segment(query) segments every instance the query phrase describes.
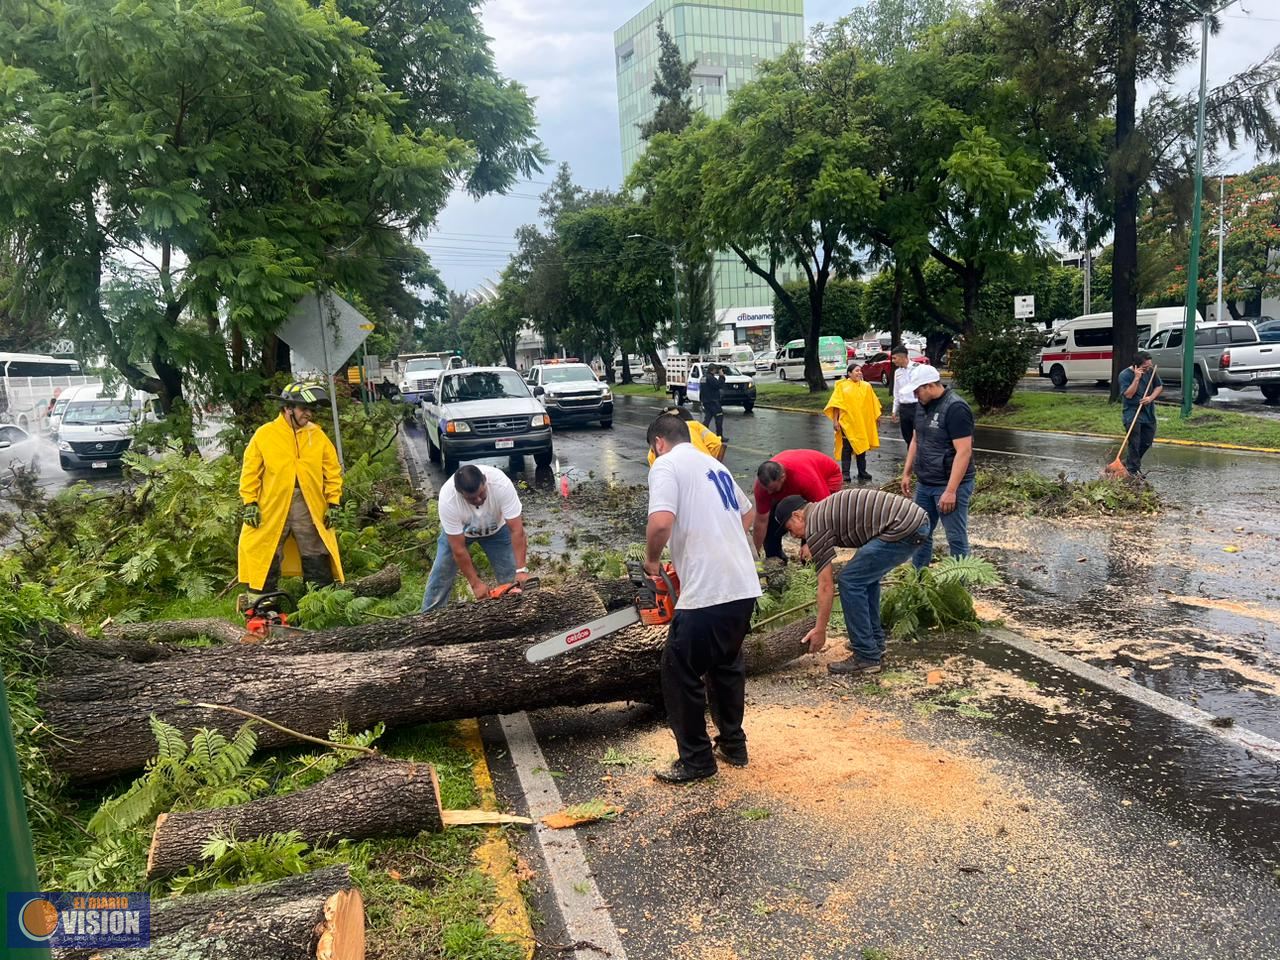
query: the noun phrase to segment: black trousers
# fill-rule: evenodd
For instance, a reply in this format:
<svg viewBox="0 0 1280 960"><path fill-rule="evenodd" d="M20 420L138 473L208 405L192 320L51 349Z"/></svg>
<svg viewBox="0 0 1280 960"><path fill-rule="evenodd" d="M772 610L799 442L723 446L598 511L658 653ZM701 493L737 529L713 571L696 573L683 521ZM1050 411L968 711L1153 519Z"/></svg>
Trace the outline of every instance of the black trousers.
<svg viewBox="0 0 1280 960"><path fill-rule="evenodd" d="M786 559L782 546L783 538L787 532L784 526L775 519L773 507L768 514L768 525L763 545L766 558L775 558Z"/></svg>
<svg viewBox="0 0 1280 960"><path fill-rule="evenodd" d="M915 402L911 404L900 404L899 409L899 422L902 438L909 448L914 434L914 428L915 416L918 406Z"/></svg>
<svg viewBox="0 0 1280 960"><path fill-rule="evenodd" d="M1141 469L1142 459L1153 445L1156 432L1156 423L1140 420L1133 429L1125 457L1125 465L1130 474L1137 474Z"/></svg>
<svg viewBox="0 0 1280 960"><path fill-rule="evenodd" d="M718 731L717 742L728 751L745 751L746 739L742 724L745 707L745 666L742 647L755 607L755 599L743 599L700 609L678 610L670 627L661 662L661 685L669 722L676 740L681 760L692 769L705 770L716 766L705 722L705 710L709 700L713 719Z"/></svg>
<svg viewBox="0 0 1280 960"><path fill-rule="evenodd" d="M841 453L841 466L843 479L848 482L851 478L851 463L856 458L859 478L866 475L866 453L854 454L852 446L847 436L843 435L843 443Z"/></svg>
<svg viewBox="0 0 1280 960"><path fill-rule="evenodd" d="M723 437L723 426L724 416L721 404L717 401L702 403L702 409L704 414L703 423L704 426L710 427L713 417L715 421L715 428L717 435Z"/></svg>

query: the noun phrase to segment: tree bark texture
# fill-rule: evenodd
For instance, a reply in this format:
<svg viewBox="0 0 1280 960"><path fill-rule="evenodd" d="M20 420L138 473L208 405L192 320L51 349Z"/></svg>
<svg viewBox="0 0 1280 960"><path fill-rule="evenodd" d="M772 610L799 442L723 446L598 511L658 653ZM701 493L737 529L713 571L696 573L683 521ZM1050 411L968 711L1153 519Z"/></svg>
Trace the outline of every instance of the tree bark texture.
<svg viewBox="0 0 1280 960"><path fill-rule="evenodd" d="M58 960L176 960L353 960L364 957L364 912L361 894L352 886L347 866L337 866L269 883L155 901L152 906L149 948L133 949L54 951Z"/></svg>
<svg viewBox="0 0 1280 960"><path fill-rule="evenodd" d="M353 761L311 787L290 794L268 797L230 807L163 814L157 820L148 856L147 875L149 879L171 876L200 861L202 848L214 834L247 839L298 830L302 840L312 846L336 839L412 836L421 831L439 832L443 827L437 779L431 764L400 761L378 756L366 756Z"/></svg>
<svg viewBox="0 0 1280 960"><path fill-rule="evenodd" d="M540 632L550 632L602 616L606 611L596 592L588 586L574 586L561 589L538 589L472 603L451 605L438 612L355 626L313 631L281 632L263 640L260 647L278 654L357 652L459 644L516 637L536 638Z"/></svg>
<svg viewBox="0 0 1280 960"><path fill-rule="evenodd" d="M342 719L354 730L366 729L381 721L391 727L549 707L633 700L656 700L659 696L659 663L667 629L637 625L597 640L570 653L531 665L524 656L535 636L452 645L354 652L289 655L252 647L201 650L197 655L151 665L119 663L89 677L64 677L42 685L38 702L57 737L49 762L74 781L97 780L141 768L156 750L147 719L152 713L190 734L199 726L216 727L231 736L241 720L231 714L188 706L201 701L235 706L312 736L324 736ZM748 640L748 671L770 670L803 654L799 639L813 623L802 629L795 625ZM259 745L267 748L291 742L288 735L271 728L260 729Z"/></svg>
<svg viewBox="0 0 1280 960"><path fill-rule="evenodd" d="M1138 267L1138 230L1139 196L1142 180L1140 169L1146 152L1136 125L1140 13L1138 0L1119 0L1115 8L1117 57L1115 71L1116 95L1115 148L1111 155L1110 177L1113 194L1114 231L1112 277L1113 355L1110 398L1113 402L1119 399L1118 376L1124 367L1133 363L1137 347Z"/></svg>
<svg viewBox="0 0 1280 960"><path fill-rule="evenodd" d="M365 597L387 597L392 596L399 592L402 584L401 570L398 564L391 564L379 571L345 585L345 588L351 590L356 596Z"/></svg>
<svg viewBox="0 0 1280 960"><path fill-rule="evenodd" d="M111 644L163 643L204 636L222 643L238 643L245 634L244 628L216 618L197 618L184 620L158 621L108 625L103 632L104 639Z"/></svg>

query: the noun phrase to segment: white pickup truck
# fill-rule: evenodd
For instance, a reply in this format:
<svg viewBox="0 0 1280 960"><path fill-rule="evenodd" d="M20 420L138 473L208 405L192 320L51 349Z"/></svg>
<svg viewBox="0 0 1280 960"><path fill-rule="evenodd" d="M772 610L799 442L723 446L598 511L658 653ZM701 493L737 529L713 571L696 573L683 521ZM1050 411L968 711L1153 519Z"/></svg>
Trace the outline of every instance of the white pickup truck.
<svg viewBox="0 0 1280 960"><path fill-rule="evenodd" d="M749 414L754 408L756 397L756 387L753 378L746 375L736 366L719 361L684 355L668 356L666 361L667 389L677 403L683 404L689 401L700 402L701 382L708 366L713 364L721 369L725 375L721 393L721 406L742 406Z"/></svg>
<svg viewBox="0 0 1280 960"><path fill-rule="evenodd" d="M1257 386L1268 400L1280 399L1280 343L1261 342L1252 324L1242 321L1225 321L1196 326L1193 375L1194 402L1205 404L1219 388L1243 389ZM1151 338L1145 348L1158 366L1161 379L1167 383L1179 385L1182 377L1183 329L1171 329L1159 332Z"/></svg>

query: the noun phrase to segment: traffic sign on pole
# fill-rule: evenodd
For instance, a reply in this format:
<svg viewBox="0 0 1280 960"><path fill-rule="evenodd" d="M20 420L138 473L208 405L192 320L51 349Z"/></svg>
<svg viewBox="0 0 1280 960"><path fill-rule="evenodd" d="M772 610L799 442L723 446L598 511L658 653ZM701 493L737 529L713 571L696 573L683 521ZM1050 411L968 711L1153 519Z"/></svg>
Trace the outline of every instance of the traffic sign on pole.
<svg viewBox="0 0 1280 960"><path fill-rule="evenodd" d="M1034 319L1035 315L1035 296L1014 296L1014 311L1015 319Z"/></svg>

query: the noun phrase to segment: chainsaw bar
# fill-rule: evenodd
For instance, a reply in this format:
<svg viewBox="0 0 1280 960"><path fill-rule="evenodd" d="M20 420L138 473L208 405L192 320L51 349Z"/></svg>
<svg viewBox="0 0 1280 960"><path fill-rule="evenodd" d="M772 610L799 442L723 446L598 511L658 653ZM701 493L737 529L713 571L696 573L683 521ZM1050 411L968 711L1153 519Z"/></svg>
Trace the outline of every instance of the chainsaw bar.
<svg viewBox="0 0 1280 960"><path fill-rule="evenodd" d="M548 659L624 628L641 622L640 613L633 607L628 607L587 623L579 625L541 640L526 651L527 662L535 663Z"/></svg>

